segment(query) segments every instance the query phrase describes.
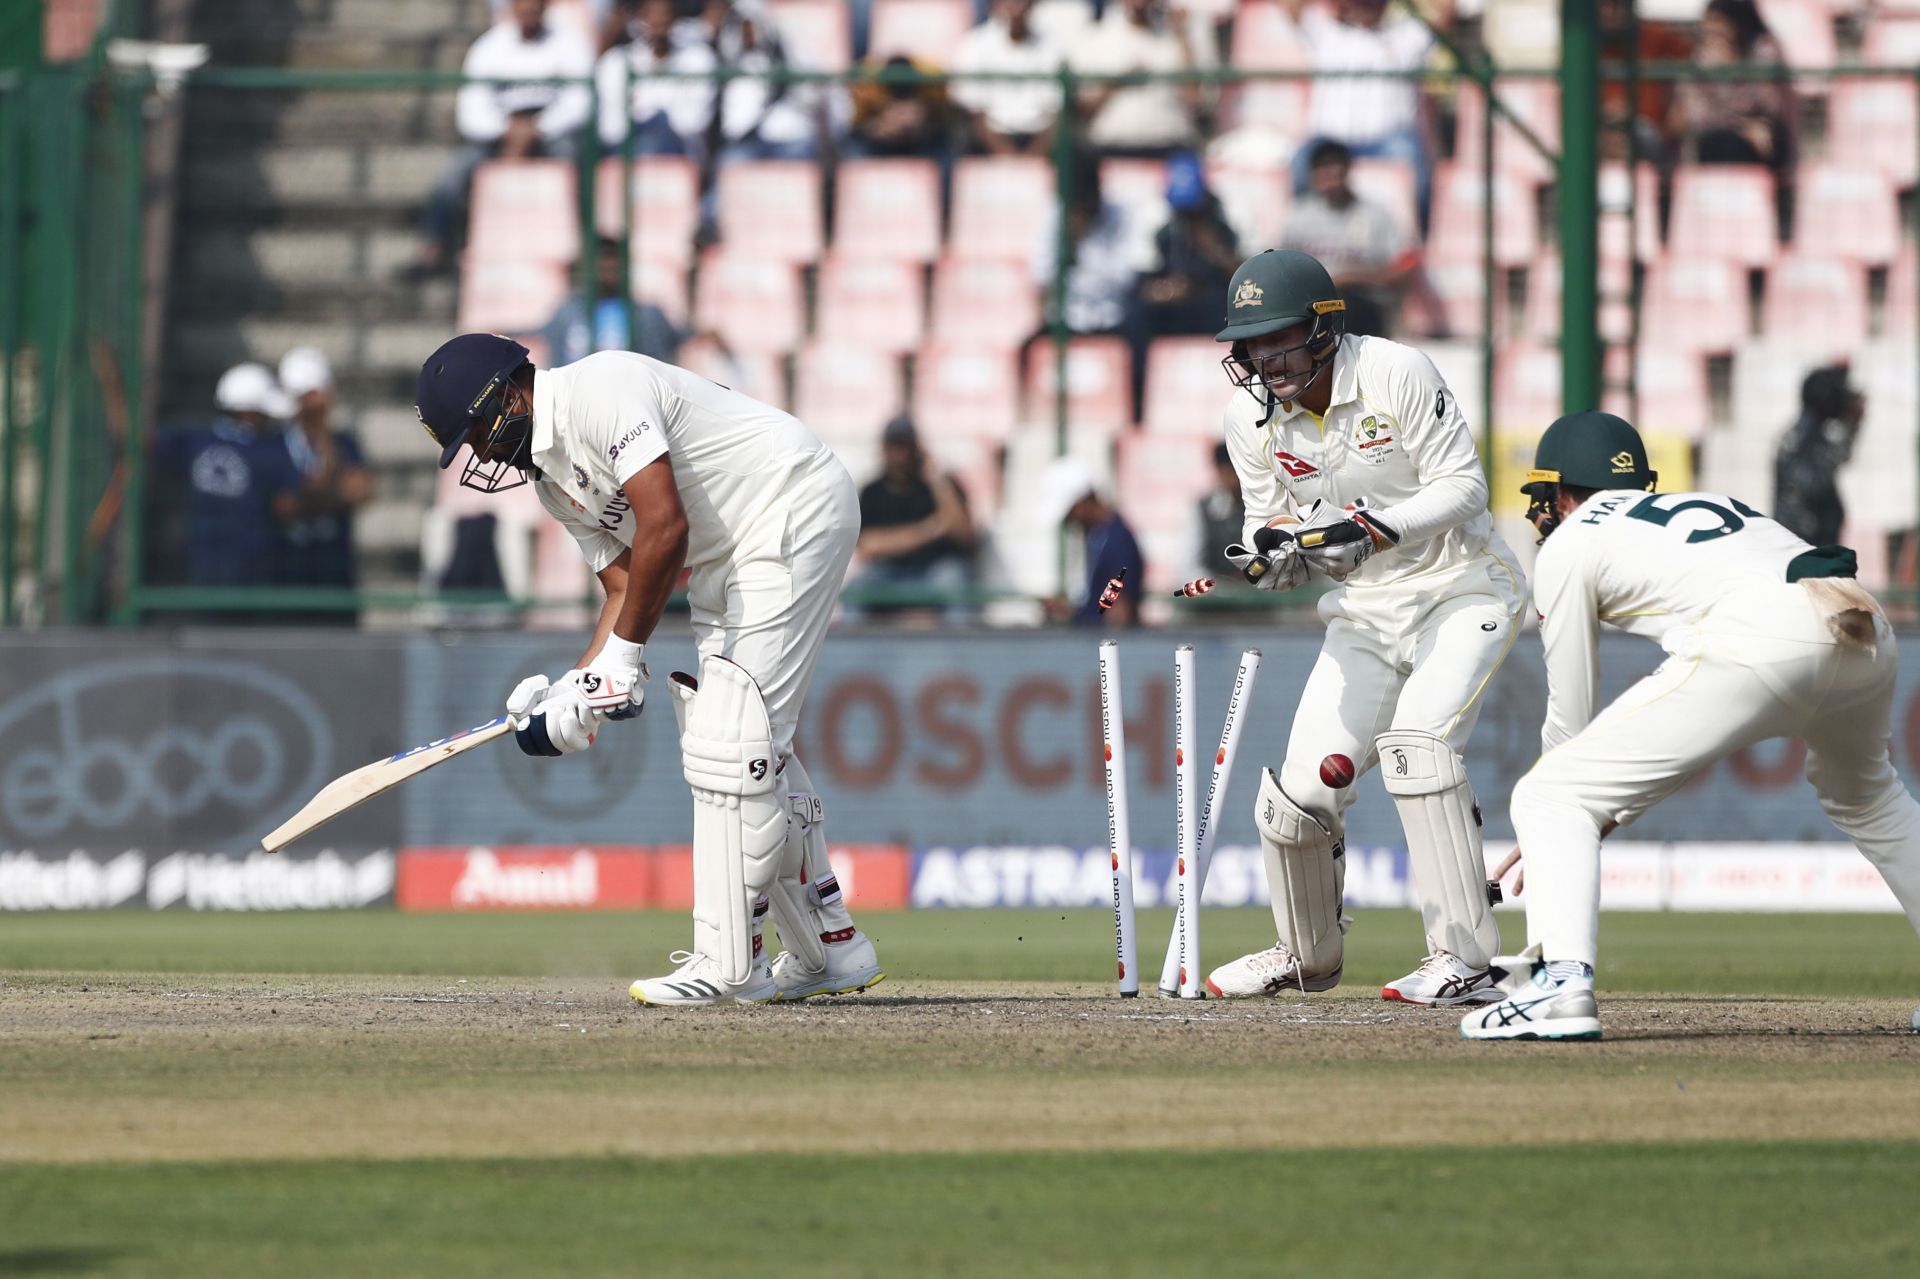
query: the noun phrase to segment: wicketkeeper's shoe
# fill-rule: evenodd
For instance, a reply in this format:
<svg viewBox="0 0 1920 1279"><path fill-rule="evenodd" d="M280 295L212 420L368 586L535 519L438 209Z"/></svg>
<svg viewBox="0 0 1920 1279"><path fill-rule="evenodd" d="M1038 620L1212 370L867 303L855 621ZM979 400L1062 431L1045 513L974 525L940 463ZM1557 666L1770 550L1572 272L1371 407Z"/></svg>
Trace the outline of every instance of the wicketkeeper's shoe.
<svg viewBox="0 0 1920 1279"><path fill-rule="evenodd" d="M1475 968L1447 951L1437 951L1425 958L1414 972L1386 984L1381 991L1382 999L1427 1006L1450 1006L1497 1002L1504 997L1490 970Z"/></svg>
<svg viewBox="0 0 1920 1279"><path fill-rule="evenodd" d="M668 957L681 966L666 977L635 980L628 989L632 998L642 1004L657 1006L699 1006L764 1003L773 999L777 992L764 956L757 956L749 979L741 985L729 985L720 978L718 961L704 955L677 950Z"/></svg>
<svg viewBox="0 0 1920 1279"><path fill-rule="evenodd" d="M1497 957L1492 970L1500 975L1501 1001L1467 1014L1460 1025L1463 1038L1483 1040L1597 1040L1603 1037L1590 974L1578 977L1557 976L1543 960L1537 944L1519 956Z"/></svg>
<svg viewBox="0 0 1920 1279"><path fill-rule="evenodd" d="M856 929L849 939L824 945L825 968L814 970L803 968L794 952L784 951L774 959L771 970L776 1002L798 1001L817 995L839 995L863 991L883 981L886 975L878 962L874 947L865 934Z"/></svg>
<svg viewBox="0 0 1920 1279"><path fill-rule="evenodd" d="M1229 998L1278 995L1287 989L1315 992L1331 989L1339 983L1344 968L1337 968L1329 974L1302 975L1299 959L1283 944L1277 943L1272 948L1247 955L1213 970L1206 982L1208 992L1215 997Z"/></svg>

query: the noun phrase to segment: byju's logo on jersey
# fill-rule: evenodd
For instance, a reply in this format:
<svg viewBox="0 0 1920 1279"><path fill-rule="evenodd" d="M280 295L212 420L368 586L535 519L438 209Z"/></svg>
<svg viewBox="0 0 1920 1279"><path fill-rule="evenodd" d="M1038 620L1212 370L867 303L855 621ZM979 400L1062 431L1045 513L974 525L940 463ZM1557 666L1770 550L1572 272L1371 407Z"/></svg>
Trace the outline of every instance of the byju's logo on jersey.
<svg viewBox="0 0 1920 1279"><path fill-rule="evenodd" d="M1277 463L1291 478L1300 479L1317 473L1317 467L1283 450L1276 450L1274 456Z"/></svg>
<svg viewBox="0 0 1920 1279"><path fill-rule="evenodd" d="M609 463L616 461L622 450L642 436L648 429L648 424L643 422L629 429L609 447L607 454Z"/></svg>

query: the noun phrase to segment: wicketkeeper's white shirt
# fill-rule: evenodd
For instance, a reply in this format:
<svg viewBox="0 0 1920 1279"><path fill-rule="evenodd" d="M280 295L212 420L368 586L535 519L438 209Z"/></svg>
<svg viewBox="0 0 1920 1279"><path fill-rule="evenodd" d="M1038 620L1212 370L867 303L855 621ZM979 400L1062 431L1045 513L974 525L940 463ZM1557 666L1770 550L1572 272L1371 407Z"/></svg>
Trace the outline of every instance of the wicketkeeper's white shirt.
<svg viewBox="0 0 1920 1279"><path fill-rule="evenodd" d="M672 365L633 352L596 353L568 366L535 372L531 457L540 474L535 487L543 507L571 531L595 573L612 563L632 541L636 523L621 485L660 456L668 455L689 525L689 567L726 560L793 486L822 472L843 469L830 450L795 417Z"/></svg>

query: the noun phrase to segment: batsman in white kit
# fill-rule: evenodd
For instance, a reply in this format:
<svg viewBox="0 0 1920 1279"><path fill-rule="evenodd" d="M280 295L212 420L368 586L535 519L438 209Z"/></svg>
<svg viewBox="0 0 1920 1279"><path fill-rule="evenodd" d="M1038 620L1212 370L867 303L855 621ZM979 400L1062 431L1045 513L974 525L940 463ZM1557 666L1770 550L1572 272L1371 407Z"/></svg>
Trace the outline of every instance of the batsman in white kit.
<svg viewBox="0 0 1920 1279"><path fill-rule="evenodd" d="M822 801L792 747L794 731L860 527L856 491L843 463L795 418L677 367L638 354L605 351L558 369L535 371L523 346L496 334L466 334L448 341L424 363L417 388L418 415L440 447L443 469L470 447L461 483L493 493L532 480L543 507L570 531L606 593L592 639L577 667L552 681L540 674L520 682L506 703L523 751L552 757L588 749L603 724L639 714L649 673L642 655L684 565L691 570L689 600L700 665L698 679L676 672L670 683L687 781L693 790L694 943L671 975L634 981L632 998L653 1006L757 1003L863 990L884 978L871 943L853 924L828 860ZM769 965L761 928L770 911L784 949Z"/></svg>
<svg viewBox="0 0 1920 1279"><path fill-rule="evenodd" d="M1808 746L1807 776L1830 820L1876 867L1915 926L1920 930L1920 808L1890 763L1890 728L1898 660L1894 636L1876 599L1854 581L1855 554L1842 546L1812 546L1733 496L1700 492L1657 494L1642 439L1629 422L1592 410L1561 418L1542 436L1525 490L1543 543L1533 572L1550 688L1541 758L1512 791L1512 818L1522 855L1529 946L1523 955L1498 960L1505 998L1465 1016L1461 1032L1470 1039L1598 1039L1602 1033L1594 991L1602 837L1681 788L1699 770L1738 748L1776 737L1800 737ZM1602 623L1659 642L1667 660L1603 710L1598 707L1597 637Z"/></svg>
<svg viewBox="0 0 1920 1279"><path fill-rule="evenodd" d="M1246 261L1232 277L1221 341L1233 343L1224 365L1238 388L1224 416L1225 437L1247 509L1243 541L1227 551L1257 589L1288 589L1316 577L1337 584L1318 603L1328 636L1297 707L1283 766L1263 773L1255 811L1278 933L1277 945L1215 969L1207 989L1224 997L1329 990L1342 979L1345 817L1359 779L1383 759L1382 778L1402 820L1429 953L1410 974L1383 987L1384 999L1454 1006L1499 998L1489 966L1500 949L1483 854L1480 815L1462 758L1492 679L1513 642L1526 594L1523 574L1492 526L1486 478L1468 424L1443 379L1425 354L1391 340L1343 334L1341 300L1325 267L1306 253L1269 250Z"/></svg>

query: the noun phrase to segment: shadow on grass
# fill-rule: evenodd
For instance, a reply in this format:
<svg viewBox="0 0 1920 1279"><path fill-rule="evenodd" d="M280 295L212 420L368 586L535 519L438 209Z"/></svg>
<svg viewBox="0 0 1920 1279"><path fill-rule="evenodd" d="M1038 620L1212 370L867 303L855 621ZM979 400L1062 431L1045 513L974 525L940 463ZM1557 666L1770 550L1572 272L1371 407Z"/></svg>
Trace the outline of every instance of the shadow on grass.
<svg viewBox="0 0 1920 1279"><path fill-rule="evenodd" d="M122 1250L96 1247L47 1247L42 1248L0 1249L0 1276L14 1276L80 1274L104 1269L123 1254Z"/></svg>

